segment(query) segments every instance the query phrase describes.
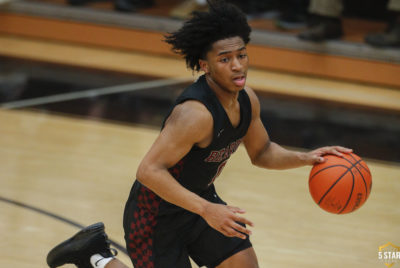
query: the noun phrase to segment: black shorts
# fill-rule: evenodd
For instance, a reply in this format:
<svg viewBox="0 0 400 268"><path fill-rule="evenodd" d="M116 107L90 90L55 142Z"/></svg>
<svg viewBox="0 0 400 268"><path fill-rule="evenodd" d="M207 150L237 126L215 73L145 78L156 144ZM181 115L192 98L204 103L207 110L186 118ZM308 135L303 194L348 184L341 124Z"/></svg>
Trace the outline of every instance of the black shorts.
<svg viewBox="0 0 400 268"><path fill-rule="evenodd" d="M227 237L214 229L207 224L203 218L198 215L172 205L164 201L147 188L139 183L135 182L125 208L124 217L124 221L125 239L129 256L135 268L148 268L152 267L159 268L182 268L191 267L189 256L200 266L215 267L234 254L252 246L248 236L245 240L238 238ZM216 203L227 204L218 197L213 186L208 190L202 197L212 202Z"/></svg>

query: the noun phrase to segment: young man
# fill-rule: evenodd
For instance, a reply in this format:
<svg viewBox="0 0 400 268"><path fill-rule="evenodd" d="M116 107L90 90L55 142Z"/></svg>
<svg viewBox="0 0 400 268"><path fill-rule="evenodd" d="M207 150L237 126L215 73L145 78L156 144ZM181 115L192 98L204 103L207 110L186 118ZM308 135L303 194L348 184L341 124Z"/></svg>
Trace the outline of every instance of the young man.
<svg viewBox="0 0 400 268"><path fill-rule="evenodd" d="M187 64L192 70L205 72L196 82L188 87L177 100L175 106L167 116L160 134L142 161L137 172L137 177L126 205L124 219L125 238L129 255L135 267L151 267L174 268L190 267L189 255L199 266L236 268L258 267L257 258L249 239L251 232L245 225L253 226L252 222L244 217L242 209L228 205L217 195L213 183L224 167L231 154L243 143L253 164L265 168L283 169L292 168L324 161L323 155L348 153L352 150L337 146L321 148L308 153L304 153L286 150L270 140L260 118L260 104L253 90L245 86L249 60L247 55L246 48L251 30L247 23L245 15L237 8L223 2L212 2L209 12L198 12L179 30L165 38L175 51L183 55ZM48 262L51 267L56 267L68 261L78 263L79 267L90 267L89 259L94 267L127 267L112 257L106 242L104 226L98 224L85 229L69 240L58 246L49 253ZM97 261L102 265L95 266Z"/></svg>

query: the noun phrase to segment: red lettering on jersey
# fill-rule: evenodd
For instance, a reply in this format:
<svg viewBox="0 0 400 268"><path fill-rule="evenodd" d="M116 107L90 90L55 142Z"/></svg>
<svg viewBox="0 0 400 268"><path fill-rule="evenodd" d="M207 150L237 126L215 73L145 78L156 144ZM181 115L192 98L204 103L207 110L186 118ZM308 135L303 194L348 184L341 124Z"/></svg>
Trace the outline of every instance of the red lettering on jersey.
<svg viewBox="0 0 400 268"><path fill-rule="evenodd" d="M230 152L226 149L228 148L223 148L225 149L222 149L219 151L220 153L219 157L220 156L217 162L220 162L224 160L225 158L226 160L226 155Z"/></svg>
<svg viewBox="0 0 400 268"><path fill-rule="evenodd" d="M233 142L226 147L218 151L211 151L210 155L205 159L203 160L206 162L220 162L224 160L229 158L231 154L233 154L237 149L241 143L241 139L237 140L238 141Z"/></svg>
<svg viewBox="0 0 400 268"><path fill-rule="evenodd" d="M204 161L209 162L218 162L214 160L217 159L219 155L219 151L212 151L210 154Z"/></svg>

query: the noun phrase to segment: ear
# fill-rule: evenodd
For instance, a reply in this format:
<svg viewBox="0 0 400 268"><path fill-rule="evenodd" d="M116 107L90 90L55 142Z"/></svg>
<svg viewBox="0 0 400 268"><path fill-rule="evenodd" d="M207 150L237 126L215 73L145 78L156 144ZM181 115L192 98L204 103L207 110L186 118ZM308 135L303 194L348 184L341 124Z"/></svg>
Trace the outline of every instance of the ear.
<svg viewBox="0 0 400 268"><path fill-rule="evenodd" d="M202 71L207 74L209 73L209 66L207 60L199 59L199 64Z"/></svg>

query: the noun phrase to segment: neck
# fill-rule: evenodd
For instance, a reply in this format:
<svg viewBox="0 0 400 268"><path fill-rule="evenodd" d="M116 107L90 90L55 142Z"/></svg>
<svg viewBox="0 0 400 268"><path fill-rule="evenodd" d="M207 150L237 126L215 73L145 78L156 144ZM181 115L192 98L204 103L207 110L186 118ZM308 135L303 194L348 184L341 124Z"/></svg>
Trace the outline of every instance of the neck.
<svg viewBox="0 0 400 268"><path fill-rule="evenodd" d="M220 86L208 75L206 73L206 79L207 83L212 90L213 90L221 104L226 108L228 109L234 106L237 102L239 92L235 91L231 91Z"/></svg>

